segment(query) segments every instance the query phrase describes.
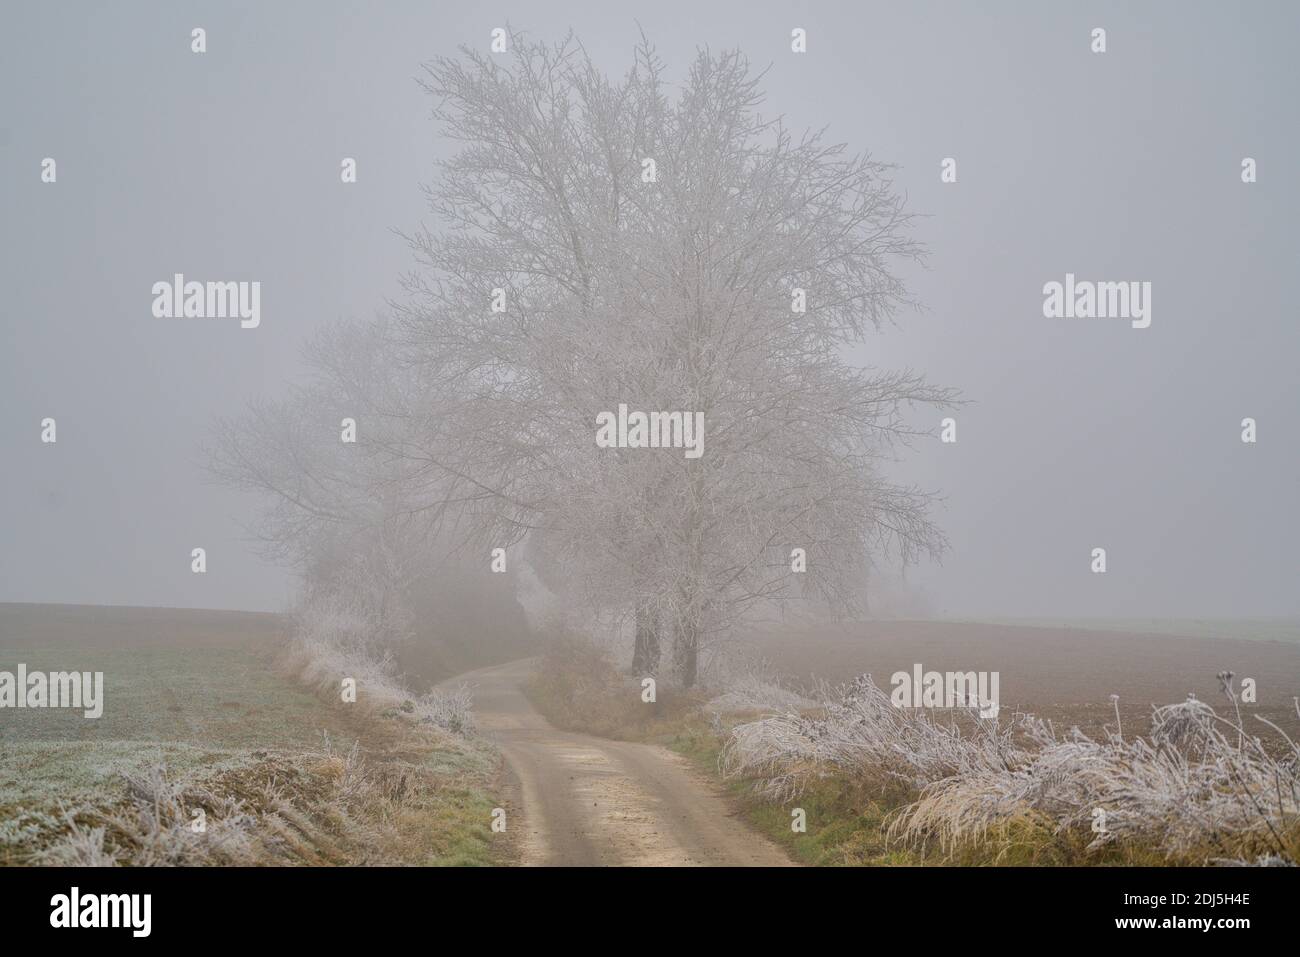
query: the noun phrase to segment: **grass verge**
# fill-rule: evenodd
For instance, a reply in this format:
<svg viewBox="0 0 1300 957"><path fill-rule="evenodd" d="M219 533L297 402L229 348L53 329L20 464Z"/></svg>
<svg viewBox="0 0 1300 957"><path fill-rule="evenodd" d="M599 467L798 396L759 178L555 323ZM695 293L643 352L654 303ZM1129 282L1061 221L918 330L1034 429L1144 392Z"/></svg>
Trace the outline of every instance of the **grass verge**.
<svg viewBox="0 0 1300 957"><path fill-rule="evenodd" d="M656 702L648 703L643 700L640 682L620 671L604 652L585 641L568 637L555 637L547 644L534 674L524 687L525 693L536 708L557 728L627 741L658 741L687 727L699 717L704 698L701 694L662 688L656 689Z"/></svg>
<svg viewBox="0 0 1300 957"><path fill-rule="evenodd" d="M1055 834L1046 822L1027 817L989 835L986 841L949 851L933 845L911 845L887 838L887 828L895 816L918 797L916 790L893 782L859 780L831 774L806 783L798 797L782 802L756 792L754 780L723 778L718 768L724 737L701 716L658 742L684 756L723 787L747 824L787 850L793 860L808 866L1059 866L1108 865L1155 866L1170 863L1150 847L1113 847L1101 854L1087 851L1088 838L1078 833ZM803 809L806 831L792 830L794 809Z"/></svg>

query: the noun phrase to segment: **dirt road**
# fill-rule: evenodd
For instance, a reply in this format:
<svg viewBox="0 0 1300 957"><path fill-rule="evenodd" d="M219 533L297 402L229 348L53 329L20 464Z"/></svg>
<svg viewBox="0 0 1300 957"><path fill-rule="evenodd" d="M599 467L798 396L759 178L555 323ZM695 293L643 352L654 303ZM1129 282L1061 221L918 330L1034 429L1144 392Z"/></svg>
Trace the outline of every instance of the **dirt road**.
<svg viewBox="0 0 1300 957"><path fill-rule="evenodd" d="M616 741L556 730L532 706L520 688L533 666L526 660L463 674L451 683L468 683L474 690L474 709L479 726L498 744L512 773L510 801L515 809L507 827L517 830L523 865L743 865L778 866L791 864L785 853L734 816L723 797L680 756L658 746Z"/></svg>

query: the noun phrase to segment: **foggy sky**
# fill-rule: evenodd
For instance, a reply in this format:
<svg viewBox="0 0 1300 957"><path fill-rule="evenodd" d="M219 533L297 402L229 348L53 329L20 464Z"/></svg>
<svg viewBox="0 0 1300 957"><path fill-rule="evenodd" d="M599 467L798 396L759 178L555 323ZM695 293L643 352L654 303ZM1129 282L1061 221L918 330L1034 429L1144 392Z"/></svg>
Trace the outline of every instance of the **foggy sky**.
<svg viewBox="0 0 1300 957"><path fill-rule="evenodd" d="M641 24L676 80L699 46L742 48L767 73L767 109L893 163L930 252L926 268L906 272L924 311L869 339L856 358L886 368L909 366L965 393L955 446L926 443L891 472L947 496L936 518L952 542L946 561L908 572L948 615L1277 616L1297 614L1297 399L1297 120L1294 40L1300 29L1296 5L844 3L502 3L487 12L425 0L417 3L31 4L5 10L0 28L0 304L0 600L281 609L293 595L293 577L257 558L240 525L253 519L253 501L207 481L197 453L212 420L300 376L299 346L322 323L380 311L413 260L396 232L430 221L420 189L444 149L414 78L421 62L465 43L486 49L491 29L506 23L551 40L572 27L597 62L621 74ZM179 272L196 279L261 281L262 325L249 331L232 321L154 319L150 286ZM1041 288L1071 271L1081 279L1151 281L1152 326L1136 331L1126 321L1044 319ZM342 157L358 159L358 184L338 182ZM1259 444L1240 443L1240 420L1258 419ZM1089 573L1090 550L1107 548L1108 574ZM190 549L207 548L208 574L190 573ZM808 54L789 52L790 29L808 30ZM41 444L39 421L57 418L58 444ZM1242 157L1258 160L1259 183L1240 183ZM1090 29L1108 30L1108 53L1089 52ZM58 184L39 182L44 156L58 160ZM958 183L940 184L939 162L957 159ZM192 27L207 29L208 53L190 53Z"/></svg>

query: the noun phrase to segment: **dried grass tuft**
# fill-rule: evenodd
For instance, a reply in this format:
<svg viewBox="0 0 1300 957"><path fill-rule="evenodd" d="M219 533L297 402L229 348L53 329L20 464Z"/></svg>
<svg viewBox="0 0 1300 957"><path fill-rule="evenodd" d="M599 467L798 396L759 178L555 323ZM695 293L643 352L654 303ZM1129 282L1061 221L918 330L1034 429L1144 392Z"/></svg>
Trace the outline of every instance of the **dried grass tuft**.
<svg viewBox="0 0 1300 957"><path fill-rule="evenodd" d="M897 709L867 675L822 697L820 709L811 715L792 710L736 726L721 755L724 774L752 778L761 792L782 802L796 796L811 778L835 775L893 780L913 787L918 797L895 813L887 829L888 838L913 846L935 843L944 851L1045 826L1052 835L1072 834L1094 852L1116 841L1155 848L1169 859L1215 863L1295 863L1300 846L1300 749L1279 729L1262 719L1282 741L1271 751L1245 729L1229 673L1218 676L1234 711L1228 718L1197 698L1153 709L1148 736L1124 738L1119 725L1099 742L1075 729L1060 738L1051 724L1025 714L985 720L972 710L948 714L946 721L923 709Z"/></svg>

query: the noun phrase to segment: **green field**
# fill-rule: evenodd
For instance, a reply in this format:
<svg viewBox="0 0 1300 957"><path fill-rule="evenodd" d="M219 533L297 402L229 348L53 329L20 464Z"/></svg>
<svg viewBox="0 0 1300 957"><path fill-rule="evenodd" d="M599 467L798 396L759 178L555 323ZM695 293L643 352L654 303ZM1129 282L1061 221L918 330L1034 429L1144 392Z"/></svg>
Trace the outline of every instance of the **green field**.
<svg viewBox="0 0 1300 957"><path fill-rule="evenodd" d="M484 742L451 737L394 716L364 715L314 696L284 675L279 665L283 625L280 616L222 612L0 604L0 669L104 672L103 716L87 720L80 710L0 709L0 862L24 863L68 834L67 813L91 827L132 808L127 780L146 778L158 768L179 793L191 793L183 806L203 806L212 797L242 801L278 833L272 841L255 828L255 863L488 863L495 857L489 826L498 757ZM124 864L135 850L122 835ZM116 828L106 825L110 844Z"/></svg>

